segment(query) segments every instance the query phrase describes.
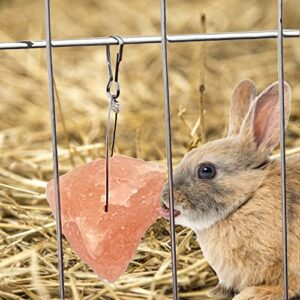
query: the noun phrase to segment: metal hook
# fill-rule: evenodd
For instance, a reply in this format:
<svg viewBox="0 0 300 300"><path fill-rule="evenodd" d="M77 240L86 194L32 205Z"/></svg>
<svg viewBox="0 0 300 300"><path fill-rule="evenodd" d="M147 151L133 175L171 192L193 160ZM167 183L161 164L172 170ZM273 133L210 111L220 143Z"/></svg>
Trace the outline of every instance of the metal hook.
<svg viewBox="0 0 300 300"><path fill-rule="evenodd" d="M109 98L109 101L112 97L115 101L120 95L120 88L118 80L119 74L119 67L122 60L123 55L124 43L122 37L115 35L117 36L110 36L113 38L118 42L119 48L116 58L115 74L113 77L113 75L110 50L110 45L106 45L106 52L107 62L109 74L109 79L106 88L106 92ZM111 87L114 82L115 86L115 93L111 93Z"/></svg>
<svg viewBox="0 0 300 300"><path fill-rule="evenodd" d="M104 209L108 213L109 189L109 157L113 156L115 141L116 132L119 109L119 103L118 98L120 95L120 86L118 81L119 77L119 69L121 61L122 61L124 44L122 37L115 35L117 36L110 36L118 42L119 48L116 58L115 72L113 76L111 57L110 49L110 45L106 45L106 59L108 68L109 78L106 88L106 92L108 99L109 104L108 109L106 129L106 153L105 157L106 161L106 201ZM110 129L110 121L111 111L114 111L115 115L114 120L114 125L112 139L111 152L109 156ZM112 94L111 89L113 83L115 87L115 90Z"/></svg>

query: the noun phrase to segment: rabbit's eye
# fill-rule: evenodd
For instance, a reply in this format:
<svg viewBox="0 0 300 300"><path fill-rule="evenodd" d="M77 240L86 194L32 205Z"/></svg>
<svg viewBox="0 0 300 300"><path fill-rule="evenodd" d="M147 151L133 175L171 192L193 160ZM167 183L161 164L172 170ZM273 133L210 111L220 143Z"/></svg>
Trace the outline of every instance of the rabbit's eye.
<svg viewBox="0 0 300 300"><path fill-rule="evenodd" d="M201 164L198 169L198 177L202 179L210 179L214 178L216 174L216 170L214 166L211 164L207 164Z"/></svg>

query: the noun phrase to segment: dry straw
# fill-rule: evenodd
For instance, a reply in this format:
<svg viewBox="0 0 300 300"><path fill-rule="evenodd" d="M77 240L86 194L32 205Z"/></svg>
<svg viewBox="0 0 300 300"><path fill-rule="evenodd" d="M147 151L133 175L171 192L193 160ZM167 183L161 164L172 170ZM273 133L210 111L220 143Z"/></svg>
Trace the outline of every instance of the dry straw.
<svg viewBox="0 0 300 300"><path fill-rule="evenodd" d="M46 183L52 176L52 168L45 55L44 50L0 52L0 129L0 299L56 299L58 295L58 284L55 225L44 196ZM259 90L277 79L276 41L211 42L205 45L199 44L169 45L174 160L175 164L185 152L202 141L221 137L226 129L226 121L231 91L236 82L247 77L257 81ZM91 48L82 47L78 48L54 50L54 66L58 105L58 121L60 170L63 174L74 167L104 155L104 139L107 102L104 91L107 80L104 47ZM117 152L135 157L165 163L165 155L161 66L159 45L125 46L120 78L121 88L121 103L120 122L117 135ZM167 222L161 219L150 228L140 244L138 251L125 274L113 284L103 282L76 256L66 241L64 241L67 298L72 299L171 299L170 241ZM146 35L159 34L159 4L150 0L142 1L98 1L92 0L76 2L53 0L53 38L119 35ZM169 0L168 5L168 20L170 33L214 32L268 29L276 29L276 2L256 0L250 1L233 0L175 1ZM217 278L203 258L194 234L189 229L177 227L178 249L178 276L181 299L205 299L207 290L217 283ZM44 38L42 1L1 0L0 41L8 41ZM286 78L293 88L293 108L289 127L287 145L291 153L299 152L300 121L300 90L298 86L300 75L300 40L287 40L285 44ZM297 28L300 12L296 10L298 0L286 2L286 28ZM206 89L199 94L199 84ZM206 21L200 16L206 14Z"/></svg>

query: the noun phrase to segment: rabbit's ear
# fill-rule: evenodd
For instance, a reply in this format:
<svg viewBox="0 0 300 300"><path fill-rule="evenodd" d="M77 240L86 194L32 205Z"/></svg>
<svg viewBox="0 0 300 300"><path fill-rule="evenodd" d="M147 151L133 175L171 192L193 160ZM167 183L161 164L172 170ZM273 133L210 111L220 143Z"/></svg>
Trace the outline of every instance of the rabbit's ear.
<svg viewBox="0 0 300 300"><path fill-rule="evenodd" d="M250 105L256 96L256 87L253 81L247 79L242 81L238 83L234 89L231 105L229 123L228 136L236 135L239 134L242 123L245 117L249 110Z"/></svg>
<svg viewBox="0 0 300 300"><path fill-rule="evenodd" d="M241 133L244 143L255 142L257 147L264 151L269 152L279 143L280 131L280 108L278 86L278 82L275 82L264 90L257 98L254 102L245 120L241 130ZM284 90L285 98L284 96L285 118L285 126L287 126L290 113L291 99L291 90L289 85L285 81L284 86Z"/></svg>

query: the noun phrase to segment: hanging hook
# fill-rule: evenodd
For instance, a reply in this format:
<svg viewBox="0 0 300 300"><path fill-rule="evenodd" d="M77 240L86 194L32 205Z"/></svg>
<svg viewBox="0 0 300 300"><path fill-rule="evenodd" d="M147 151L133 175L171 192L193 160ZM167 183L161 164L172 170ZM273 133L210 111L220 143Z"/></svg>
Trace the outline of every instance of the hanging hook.
<svg viewBox="0 0 300 300"><path fill-rule="evenodd" d="M124 43L123 39L119 36L115 35L117 36L111 36L118 42L119 48L119 50L116 57L115 74L116 75L113 75L111 58L110 49L110 45L106 45L106 53L109 76L109 79L106 88L106 92L109 99L109 102L112 102L112 110L116 113L120 112L119 111L119 104L118 100L117 100L120 95L120 86L118 81L119 77L119 67L122 60L123 54ZM111 90L113 83L115 91L113 93Z"/></svg>
<svg viewBox="0 0 300 300"><path fill-rule="evenodd" d="M106 45L106 59L108 68L109 78L106 88L106 92L108 99L108 109L106 129L106 153L105 157L106 161L106 201L104 209L108 213L109 189L109 156L112 157L113 156L115 141L119 108L120 105L118 99L120 95L120 87L118 79L119 79L119 69L121 61L122 61L124 44L122 37L115 35L117 36L110 36L118 42L119 48L116 58L115 72L113 76L111 57L110 49L110 45ZM111 111L115 112L114 113L114 125L112 139L111 151L110 156L109 153L110 131L110 121ZM114 91L111 90L114 84Z"/></svg>

